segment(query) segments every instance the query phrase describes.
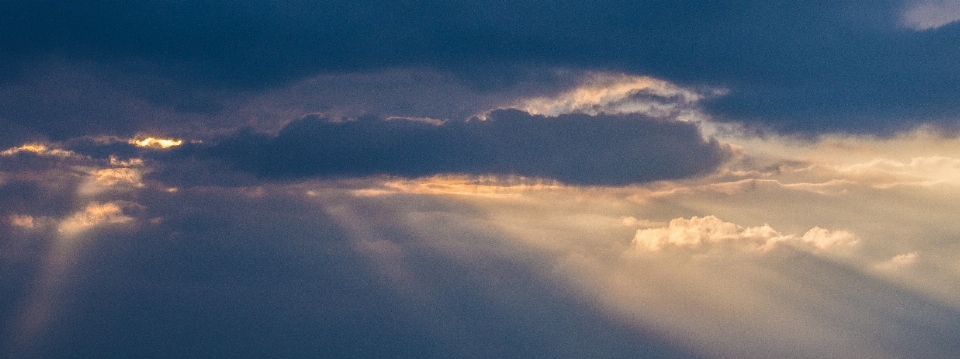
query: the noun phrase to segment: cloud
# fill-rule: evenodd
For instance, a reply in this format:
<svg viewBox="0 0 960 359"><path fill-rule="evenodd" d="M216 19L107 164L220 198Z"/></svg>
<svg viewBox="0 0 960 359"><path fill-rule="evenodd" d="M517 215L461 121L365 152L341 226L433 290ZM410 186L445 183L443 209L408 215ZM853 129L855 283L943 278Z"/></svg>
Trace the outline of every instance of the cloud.
<svg viewBox="0 0 960 359"><path fill-rule="evenodd" d="M919 254L917 251L899 254L874 266L874 269L885 272L897 272L915 265L918 262Z"/></svg>
<svg viewBox="0 0 960 359"><path fill-rule="evenodd" d="M1 222L15 227L7 232L26 243L45 234L84 248L56 273L61 289L43 292L30 303L59 303L47 298L67 298L84 306L52 306L45 322L26 316L44 331L28 338L41 357L48 350L84 350L75 343L125 343L110 349L119 356L148 350L166 354L182 343L187 354L277 352L276 343L284 343L284 353L366 354L356 344L380 354L412 357L521 356L541 352L577 357L764 358L772 356L911 358L921 351L928 357L953 357L958 348L949 333L956 332L956 306L916 284L921 274L947 298L956 298L956 273L941 265L946 258L955 267L955 192L916 188L873 188L868 182L846 181L848 193L825 193L783 186L787 184L827 182L849 164L867 163L835 148L828 152L846 162L780 161L774 166L738 157L737 171L615 188L570 186L548 180L445 175L416 178L315 179L311 176L234 188L215 182L167 193L162 186L135 187L122 176L104 177L133 192L109 191L87 199L76 191L83 182L96 180L96 172L71 170L79 183L33 190L0 187ZM143 150L155 157L89 158L80 163L90 170L175 166L185 152L210 150L209 145L187 143L169 151ZM371 121L373 130L355 135L396 134L408 126L437 132L449 123L372 119L313 121L317 129ZM952 159L904 153L885 168L923 171L954 166ZM924 256L892 283L873 265L914 250ZM630 120L676 125L639 116L536 116L515 112L526 122L585 118L590 125ZM76 203L55 215L36 209L48 205L25 196L31 192L61 191ZM130 341L160 324L190 328L197 312L213 313L205 328ZM630 241L641 228L663 245L657 253ZM632 200L633 196L668 187L681 189L644 202ZM15 226L8 214L33 216L36 230ZM87 240L77 241L58 230L71 220ZM290 134L253 134L268 144ZM270 338L245 344L227 340L239 336ZM305 148L321 143L318 136L305 136ZM285 131L304 131L307 124L294 122ZM872 145L901 153L890 141ZM832 255L850 246L859 248L848 256ZM756 255L771 244L785 250ZM790 150L782 152L801 159L809 153ZM40 182L63 177L51 170ZM682 238L677 244L663 238L673 233ZM43 224L41 218L60 219L60 223ZM192 345L198 337L215 344ZM945 154L952 146L934 146ZM39 155L20 153L8 159ZM231 331L239 324L247 334ZM117 197L143 204L140 208Z"/></svg>
<svg viewBox="0 0 960 359"><path fill-rule="evenodd" d="M904 8L909 23L926 29L950 21L955 8L945 2L906 3L899 1L866 3L847 0L824 4L765 3L725 0L707 6L691 0L670 4L608 0L592 2L525 0L508 4L485 1L455 4L333 1L321 5L298 0L259 2L246 0L226 3L178 4L163 2L78 1L69 6L50 2L9 3L0 17L0 47L8 49L0 58L0 92L7 96L0 106L0 118L18 135L61 137L72 131L138 131L137 121L123 122L123 118L140 117L177 123L200 113L218 113L234 99L280 88L320 75L369 74L388 69L428 69L450 74L468 88L500 91L541 75L546 67L655 77L686 88L725 88L729 93L708 100L703 111L717 119L796 133L849 132L891 133L926 123L955 128L958 71L951 61L960 55L953 43L959 27L944 25L934 31L902 32ZM607 111L649 111L669 111L637 98L661 96L654 93L637 93L629 101L607 103ZM90 81L77 66L101 69L108 81ZM43 75L48 69L60 67L62 76ZM46 96L18 95L38 88ZM424 116L420 114L391 113L386 116ZM78 113L83 123L68 121ZM31 106L41 99L46 106ZM155 111L151 117L138 112Z"/></svg>
<svg viewBox="0 0 960 359"><path fill-rule="evenodd" d="M781 243L789 243L812 246L821 250L828 250L838 247L848 247L856 244L859 238L847 231L832 231L818 227L814 227L801 236L782 234L766 224L754 227L745 227L729 222L724 221L715 216L710 215L704 217L680 218L672 219L667 227L638 229L632 243L638 248L650 251L659 251L670 247L697 249L717 245L730 245L741 246L749 250L768 250Z"/></svg>
<svg viewBox="0 0 960 359"><path fill-rule="evenodd" d="M152 137L147 137L140 139L130 139L129 143L138 147L152 148L157 149L168 149L174 147L179 146L183 144L183 140L179 139L156 138Z"/></svg>
<svg viewBox="0 0 960 359"><path fill-rule="evenodd" d="M128 190L136 188L141 188L145 186L142 180L146 170L142 168L122 167L116 168L105 168L92 170L87 181L78 188L79 193L86 195L92 195L101 193L108 190Z"/></svg>
<svg viewBox="0 0 960 359"><path fill-rule="evenodd" d="M8 156L6 157L14 156L20 153L29 153L44 157L64 157L62 158L78 156L72 151L49 147L45 144L39 143L28 143L20 146L10 148L0 152L0 156Z"/></svg>
<svg viewBox="0 0 960 359"><path fill-rule="evenodd" d="M927 0L923 1L918 1L910 5L902 14L902 19L904 26L920 31L934 29L953 23L960 20L960 2L953 0Z"/></svg>
<svg viewBox="0 0 960 359"><path fill-rule="evenodd" d="M144 140L148 137L189 142L216 137L247 125L262 131L275 132L292 120L315 114L333 118L373 115L385 118L394 117L462 120L482 112L514 102L517 98L549 95L578 83L587 75L582 71L545 68L518 76L511 85L495 90L487 90L469 85L449 71L424 67L375 69L360 72L319 74L269 88L253 90L224 89L216 87L188 88L158 76L119 71L104 64L72 63L51 60L37 65L22 76L22 81L0 85L0 123L6 127L0 135L0 147L12 147L28 142L86 142L80 144L118 147L122 144L136 147L130 140Z"/></svg>
<svg viewBox="0 0 960 359"><path fill-rule="evenodd" d="M553 96L546 96L520 100L509 106L536 115L556 116L561 114L582 113L593 115L604 114L614 115L619 114L639 114L655 118L677 118L685 109L687 117L691 115L693 105L708 95L719 95L724 91L714 89L712 94L704 94L677 86L669 82L645 76L633 76L622 74L594 73L588 75L577 87Z"/></svg>
<svg viewBox="0 0 960 359"><path fill-rule="evenodd" d="M729 222L725 222L714 216L694 217L688 220L683 218L671 220L668 227L662 228L639 229L632 242L638 247L653 251L657 251L670 246L681 247L698 248L709 244L742 241L750 244L762 246L769 241L775 241L784 237L768 225L745 228Z"/></svg>
<svg viewBox="0 0 960 359"><path fill-rule="evenodd" d="M250 350L303 356L383 356L407 358L484 357L520 357L545 353L553 357L620 357L699 358L680 344L667 342L659 335L612 318L513 257L474 252L457 259L429 248L429 243L408 230L395 214L410 213L396 207L363 208L383 198L356 199L349 190L319 180L294 183L269 183L247 188L187 188L174 194L147 187L140 191L144 211L164 218L153 223L122 222L88 219L82 221L101 224L86 231L82 242L52 231L73 255L51 258L58 268L47 272L44 290L29 292L40 284L8 291L27 298L20 306L0 307L22 319L14 335L0 346L14 340L16 356L46 356L54 350L80 350L95 356L126 355L147 351L168 355L206 356L221 352L242 357ZM121 216L138 216L121 202L95 202L98 211L83 207L65 217ZM460 234L453 243L487 239L455 226L449 227ZM430 203L430 213L441 215L432 205L468 210L453 203L441 204L426 194L415 197ZM189 328L156 335L156 324ZM203 328L187 325L198 320L197 313L203 312ZM62 302L66 299L85 303L78 308ZM269 340L236 341L237 336ZM317 196L304 196L305 190L313 190ZM239 305L223 306L223 299ZM494 243L477 241L478 247ZM422 228L431 232L444 227ZM127 338L146 337L145 342Z"/></svg>
<svg viewBox="0 0 960 359"><path fill-rule="evenodd" d="M29 215L17 214L11 214L8 218L11 225L22 228L29 229L34 229L36 225L33 217Z"/></svg>
<svg viewBox="0 0 960 359"><path fill-rule="evenodd" d="M814 227L805 233L799 240L803 243L809 244L819 249L825 250L840 247L848 247L856 245L859 241L857 236L850 232L841 230L833 231L818 227Z"/></svg>
<svg viewBox="0 0 960 359"><path fill-rule="evenodd" d="M637 115L604 115L592 116L577 114L548 117L531 115L517 110L499 110L491 113L485 121L451 121L438 125L414 121L362 118L357 120L337 121L310 117L289 124L275 137L246 133L224 140L214 147L202 151L206 156L225 160L238 168L267 178L328 177L351 177L381 175L415 177L446 173L455 174L520 176L555 179L566 183L586 185L617 185L699 175L711 171L728 157L727 149L716 141L703 139L694 124L656 120Z"/></svg>
<svg viewBox="0 0 960 359"><path fill-rule="evenodd" d="M103 203L96 202L88 204L84 209L61 221L58 227L58 232L67 236L74 236L94 228L111 225L115 225L127 223L134 221L134 218L124 214L124 208L139 205L125 202L114 201Z"/></svg>
<svg viewBox="0 0 960 359"><path fill-rule="evenodd" d="M700 251L684 246L668 245L655 254L622 239L636 232L636 225L648 229L669 229L660 219L671 214L676 221L697 222L698 218L676 217L676 213L711 208L705 195L695 201L630 204L627 195L651 184L620 188L587 188L564 186L532 188L502 188L498 196L460 195L467 187L446 191L407 191L399 195L343 197L320 184L306 186L316 197L310 198L342 213L353 211L349 224L366 230L356 238L392 238L404 232L413 237L392 243L391 254L396 248L406 259L399 262L415 267L421 259L412 257L421 250L438 251L462 263L483 263L491 258L514 258L603 310L610 317L659 333L707 358L767 358L772 355L799 358L844 357L910 358L921 351L932 357L950 358L958 348L950 336L937 334L956 328L957 307L928 297L930 292L909 290L872 274L873 253L846 250L858 246L853 230L827 230L821 227L790 225L743 226L738 224L763 219L765 212L779 212L795 216L797 212L810 210L794 198L764 192L747 204L730 202L745 195L716 198L713 208L725 214L715 220L703 220L697 231L711 227L716 235L700 235ZM498 268L478 264L483 268L464 277L489 278ZM758 213L747 213L751 208L772 202L786 204L786 208L765 207ZM884 247L895 242L873 235L862 239ZM899 223L876 223L876 216L870 225L896 231ZM768 246L769 237L775 240L776 251L748 251ZM954 288L955 278L937 278L934 282ZM623 222L625 210L639 220ZM445 179L439 179L437 187L448 185ZM397 257L381 259L391 265ZM422 286L424 277L415 277Z"/></svg>
<svg viewBox="0 0 960 359"><path fill-rule="evenodd" d="M297 357L568 357L749 358L787 357L956 358L960 312L956 206L960 197L960 141L924 138L905 146L897 137L821 135L834 132L888 134L928 123L935 132L957 127L958 94L957 27L946 7L904 25L913 1L866 2L650 1L323 1L294 0L217 2L86 0L0 3L0 241L0 293L0 318L22 318L0 332L26 351L0 350L14 357L99 356L244 356L253 353ZM746 137L754 127L810 136ZM729 121L731 131L706 132Z"/></svg>

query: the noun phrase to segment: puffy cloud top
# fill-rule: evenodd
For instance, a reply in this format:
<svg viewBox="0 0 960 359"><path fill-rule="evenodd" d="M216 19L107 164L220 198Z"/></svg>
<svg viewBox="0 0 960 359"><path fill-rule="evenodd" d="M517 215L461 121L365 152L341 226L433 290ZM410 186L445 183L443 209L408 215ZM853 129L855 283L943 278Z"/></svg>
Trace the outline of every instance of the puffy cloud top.
<svg viewBox="0 0 960 359"><path fill-rule="evenodd" d="M767 250L780 243L792 243L812 246L818 249L823 250L839 247L848 247L857 243L858 239L854 234L846 231L832 231L818 227L814 227L801 236L782 234L766 224L754 227L745 227L729 222L724 221L715 216L709 215L704 217L678 218L671 220L668 227L641 229L636 232L633 242L637 247L651 251L658 251L668 247L688 248L695 249L712 245L728 244L755 250Z"/></svg>

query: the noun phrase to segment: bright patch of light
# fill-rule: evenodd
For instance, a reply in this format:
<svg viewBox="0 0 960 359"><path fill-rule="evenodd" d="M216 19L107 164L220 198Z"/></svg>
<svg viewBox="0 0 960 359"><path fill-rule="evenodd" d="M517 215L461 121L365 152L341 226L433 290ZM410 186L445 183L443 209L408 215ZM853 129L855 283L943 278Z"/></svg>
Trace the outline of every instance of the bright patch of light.
<svg viewBox="0 0 960 359"><path fill-rule="evenodd" d="M551 181L533 180L520 177L514 178L490 176L473 177L449 175L451 176L436 176L418 179L386 181L378 188L368 188L353 191L354 195L362 197L370 197L395 194L420 194L453 195L483 197L516 197L527 191L539 191L564 188L561 184Z"/></svg>
<svg viewBox="0 0 960 359"><path fill-rule="evenodd" d="M102 186L108 187L115 186L119 184L125 184L132 185L136 187L144 187L141 182L142 174L140 170L132 168L110 168L106 169L100 169L93 173L93 181Z"/></svg>
<svg viewBox="0 0 960 359"><path fill-rule="evenodd" d="M93 195L102 193L106 191L127 191L132 189L145 187L142 176L150 170L144 167L144 161L139 158L133 158L125 160L121 160L111 155L110 160L110 164L119 167L107 168L98 168L88 170L89 176L85 182L78 189L80 194L89 195Z"/></svg>
<svg viewBox="0 0 960 359"><path fill-rule="evenodd" d="M18 147L14 147L0 152L0 155L7 156L11 156L25 152L31 153L42 156L63 157L69 157L75 155L75 153L71 151L48 147L47 145L36 143L28 143Z"/></svg>
<svg viewBox="0 0 960 359"><path fill-rule="evenodd" d="M140 147L162 149L167 149L173 147L179 146L183 144L183 140L179 139L169 139L161 138L147 137L142 139L130 139L127 143Z"/></svg>
<svg viewBox="0 0 960 359"><path fill-rule="evenodd" d="M131 158L126 160L122 160L116 157L111 155L109 158L110 164L111 166L124 167L143 167L145 164L144 160L140 158Z"/></svg>
<svg viewBox="0 0 960 359"><path fill-rule="evenodd" d="M752 227L743 227L733 223L724 221L715 216L709 215L704 217L678 218L671 220L668 227L643 229L638 230L633 241L635 246L651 251L658 251L667 247L675 247L698 248L714 244L731 244L744 246L745 249L766 251L781 243L791 243L799 245L805 244L824 250L837 246L854 246L858 241L857 237L848 231L832 231L818 227L814 227L801 236L793 235L784 235L767 225Z"/></svg>
<svg viewBox="0 0 960 359"><path fill-rule="evenodd" d="M708 95L714 96L723 94L722 90L713 90L708 93L697 92L666 81L646 76L635 76L623 74L595 73L587 77L580 86L555 96L530 98L519 100L509 107L540 115L551 116L572 113L582 113L591 115L606 114L639 114L658 118L675 117L682 120L696 117L691 106Z"/></svg>
<svg viewBox="0 0 960 359"><path fill-rule="evenodd" d="M35 228L35 222L33 217L29 215L12 214L9 218L10 222L13 226L27 229L31 229Z"/></svg>
<svg viewBox="0 0 960 359"><path fill-rule="evenodd" d="M78 212L62 221L57 230L62 234L70 236L79 234L95 227L111 224L120 224L133 221L134 219L124 214L120 205L116 202L110 202L106 203L91 203L82 211Z"/></svg>
<svg viewBox="0 0 960 359"><path fill-rule="evenodd" d="M386 117L386 121L407 121L423 123L432 125L437 126L441 126L446 122L443 120L434 118L426 117L408 117L396 116Z"/></svg>

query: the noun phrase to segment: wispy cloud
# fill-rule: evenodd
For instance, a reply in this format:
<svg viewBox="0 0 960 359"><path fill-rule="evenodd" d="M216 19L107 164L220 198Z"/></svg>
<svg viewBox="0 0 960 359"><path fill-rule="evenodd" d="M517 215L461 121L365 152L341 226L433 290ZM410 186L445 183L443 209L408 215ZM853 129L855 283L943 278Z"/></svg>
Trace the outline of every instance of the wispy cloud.
<svg viewBox="0 0 960 359"><path fill-rule="evenodd" d="M706 116L697 112L695 106L697 102L706 97L722 95L726 90L717 89L706 91L698 91L687 89L667 81L645 76L634 76L623 74L601 73L592 73L586 75L580 84L574 88L553 96L538 97L520 100L509 106L535 115L556 116L563 114L580 113L594 115L639 114L654 118L683 119L705 118Z"/></svg>
<svg viewBox="0 0 960 359"><path fill-rule="evenodd" d="M922 0L913 3L905 9L902 15L903 24L908 27L920 31L934 29L953 23L960 20L960 2L953 0Z"/></svg>
<svg viewBox="0 0 960 359"><path fill-rule="evenodd" d="M124 214L123 207L128 207L132 204L120 202L108 202L106 203L92 203L88 205L82 210L63 220L58 227L58 231L62 234L68 236L74 236L97 227L122 224L132 222L133 218Z"/></svg>

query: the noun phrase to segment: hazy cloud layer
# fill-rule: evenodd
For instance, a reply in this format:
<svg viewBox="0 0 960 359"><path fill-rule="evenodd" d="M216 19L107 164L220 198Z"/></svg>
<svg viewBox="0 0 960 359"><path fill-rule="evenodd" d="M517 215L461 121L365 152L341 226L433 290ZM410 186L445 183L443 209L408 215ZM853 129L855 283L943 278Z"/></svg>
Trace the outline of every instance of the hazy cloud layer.
<svg viewBox="0 0 960 359"><path fill-rule="evenodd" d="M529 268L520 258L483 256L464 264L430 248L391 219L386 208L370 212L355 206L349 191L332 187L294 184L236 188L199 187L175 191L149 186L137 189L138 204L118 199L119 193L82 196L73 208L47 217L36 207L11 208L6 191L0 206L0 286L6 294L0 298L0 354L17 358L148 357L228 355L241 358L281 356L436 358L461 357L525 357L545 354L555 357L625 357L696 358L700 356L645 329L605 317L599 309ZM57 186L43 189L43 197L78 196L79 186Z"/></svg>
<svg viewBox="0 0 960 359"><path fill-rule="evenodd" d="M288 124L275 138L247 132L226 140L200 153L225 160L239 168L267 178L328 177L348 177L382 175L414 177L446 173L508 175L553 179L572 184L593 185L616 185L693 176L711 171L729 157L728 149L717 142L704 140L694 124L656 120L637 115L602 115L594 116L575 114L552 117L535 116L516 110L500 110L490 113L485 121L450 121L440 124L401 119L389 120L369 118L347 121L334 121L318 118L307 118Z"/></svg>
<svg viewBox="0 0 960 359"><path fill-rule="evenodd" d="M586 187L508 177L439 175L412 179L392 177L226 182L230 171L209 166L218 147L186 142L164 150L143 139L103 138L18 146L0 151L0 285L7 294L0 299L0 318L4 325L0 350L15 357L250 356L460 357L479 356L628 357L730 359L782 357L954 358L960 350L956 337L960 315L956 204L960 196L955 178L960 140L918 134L890 139L837 137L815 142L791 142L775 137L745 141L720 168L700 176L617 187ZM250 135L269 145L309 127L336 138L345 127L362 139L367 133L348 126L368 126L403 139L447 126L425 121L366 119L337 122L313 118L293 123L276 136ZM636 116L578 115L544 118L514 111L493 112L490 120L471 124L490 127L499 120L540 121L562 129L624 120L651 131L673 129L702 141L693 124L655 121ZM190 161L217 180L194 185L149 175ZM251 156L268 147L253 146ZM941 154L929 155L931 143Z"/></svg>

